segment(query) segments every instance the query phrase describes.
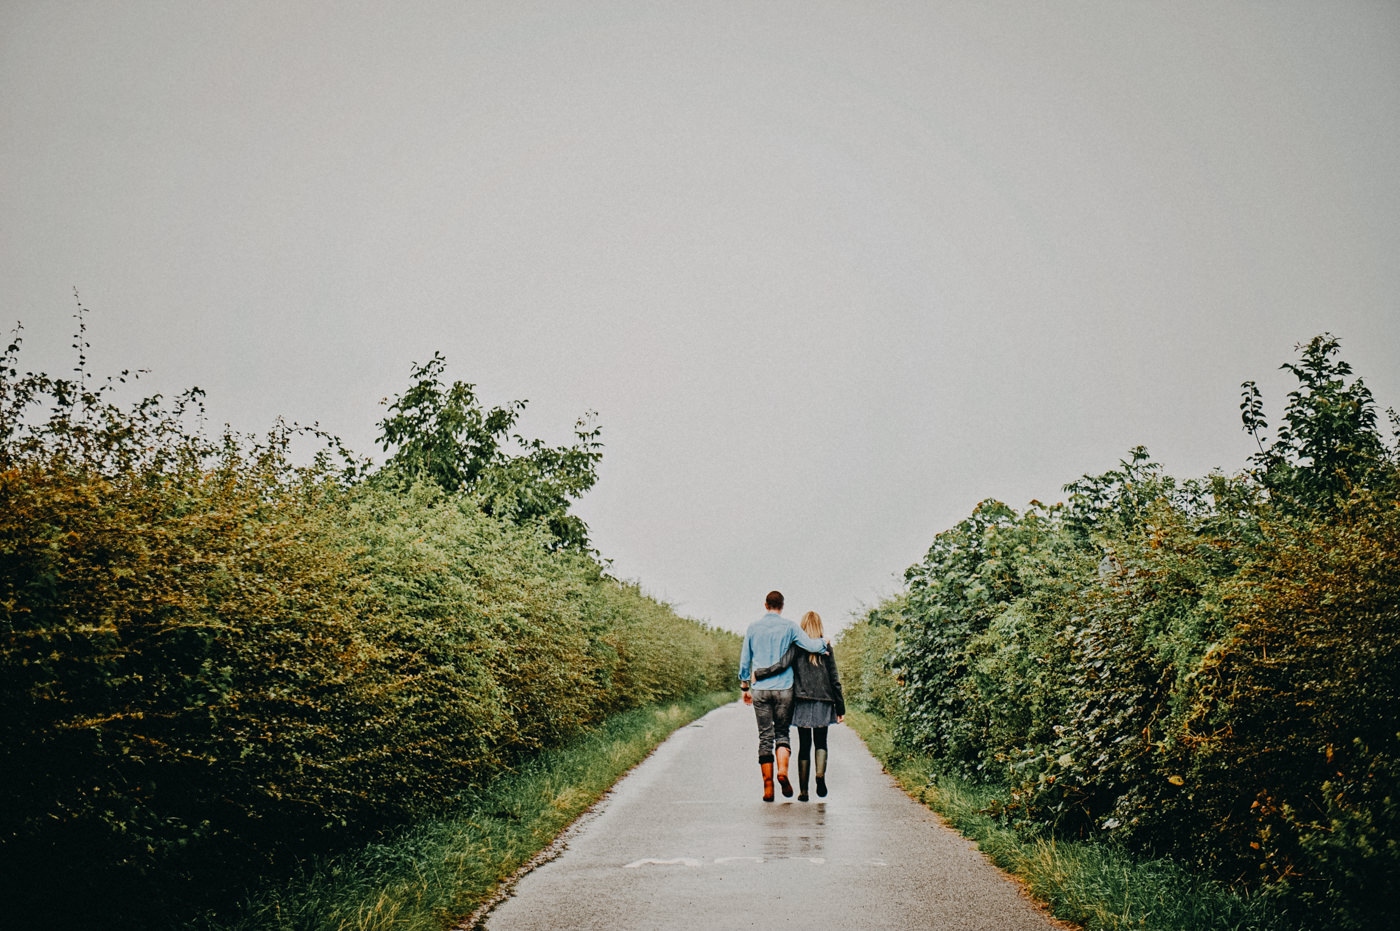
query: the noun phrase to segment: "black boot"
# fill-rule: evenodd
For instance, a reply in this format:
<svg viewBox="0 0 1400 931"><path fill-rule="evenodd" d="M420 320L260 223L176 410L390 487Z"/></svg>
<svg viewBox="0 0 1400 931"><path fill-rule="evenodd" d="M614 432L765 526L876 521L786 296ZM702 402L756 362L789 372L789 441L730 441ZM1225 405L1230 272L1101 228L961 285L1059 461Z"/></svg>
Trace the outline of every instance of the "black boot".
<svg viewBox="0 0 1400 931"><path fill-rule="evenodd" d="M828 753L826 749L819 749L814 751L815 761L815 775L816 791L818 796L823 797L827 796L827 788L825 780L825 775Z"/></svg>
<svg viewBox="0 0 1400 931"><path fill-rule="evenodd" d="M796 800L804 802L809 800L808 789L808 785L811 765L811 761L807 759L800 759L798 765L798 773L799 793Z"/></svg>

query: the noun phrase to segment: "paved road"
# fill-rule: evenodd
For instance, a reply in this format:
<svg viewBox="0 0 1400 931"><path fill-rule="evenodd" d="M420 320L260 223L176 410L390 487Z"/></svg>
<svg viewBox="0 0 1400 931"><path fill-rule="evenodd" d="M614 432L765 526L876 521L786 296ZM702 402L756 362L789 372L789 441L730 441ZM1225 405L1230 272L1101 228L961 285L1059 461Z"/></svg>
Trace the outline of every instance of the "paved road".
<svg viewBox="0 0 1400 931"><path fill-rule="evenodd" d="M988 863L976 848L899 790L855 734L844 726L832 727L827 799L762 801L753 712L738 702L721 708L674 734L569 833L562 854L522 878L511 896L486 918L487 930L564 929L735 931L739 929L955 929L959 931L1046 931L1060 927L1021 894L1017 886Z"/></svg>

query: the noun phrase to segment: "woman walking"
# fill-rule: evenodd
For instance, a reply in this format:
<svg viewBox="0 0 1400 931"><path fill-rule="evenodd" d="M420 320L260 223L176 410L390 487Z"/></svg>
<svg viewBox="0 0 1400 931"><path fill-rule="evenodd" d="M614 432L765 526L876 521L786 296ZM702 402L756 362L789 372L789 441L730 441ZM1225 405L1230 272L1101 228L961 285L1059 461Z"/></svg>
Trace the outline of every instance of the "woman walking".
<svg viewBox="0 0 1400 931"><path fill-rule="evenodd" d="M842 690L833 651L815 655L799 648L795 643L779 662L754 673L755 679L771 676L789 667L793 669L795 699L792 724L798 731L798 801L809 801L808 785L815 761L815 780L817 796L827 796L826 772L828 756L827 736L829 726L842 721L846 712ZM799 624L808 637L819 639L824 637L822 621L817 612L807 611Z"/></svg>

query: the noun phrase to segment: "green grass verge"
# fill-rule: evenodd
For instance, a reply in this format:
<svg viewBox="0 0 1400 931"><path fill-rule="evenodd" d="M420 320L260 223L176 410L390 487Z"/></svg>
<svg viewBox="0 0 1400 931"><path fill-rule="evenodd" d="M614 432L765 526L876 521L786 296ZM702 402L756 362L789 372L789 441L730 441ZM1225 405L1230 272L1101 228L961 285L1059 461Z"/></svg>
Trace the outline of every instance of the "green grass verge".
<svg viewBox="0 0 1400 931"><path fill-rule="evenodd" d="M1114 847L1096 843L1024 837L986 812L997 802L1006 802L1007 794L999 787L978 785L952 776L938 775L932 758L903 753L894 746L889 723L880 716L852 708L846 719L907 794L943 816L955 829L971 839L998 866L1022 880L1031 894L1048 905L1055 916L1091 931L1275 931L1279 925L1271 919L1265 901L1247 899L1218 884L1201 881L1170 860L1141 861Z"/></svg>
<svg viewBox="0 0 1400 931"><path fill-rule="evenodd" d="M358 851L311 865L295 880L257 892L233 919L207 917L200 927L210 931L440 931L465 918L491 898L500 885L539 852L672 732L735 697L733 692L720 692L683 702L622 712L566 747L541 754L516 773L499 778L483 790L470 807L451 817L420 824L388 843L370 845Z"/></svg>

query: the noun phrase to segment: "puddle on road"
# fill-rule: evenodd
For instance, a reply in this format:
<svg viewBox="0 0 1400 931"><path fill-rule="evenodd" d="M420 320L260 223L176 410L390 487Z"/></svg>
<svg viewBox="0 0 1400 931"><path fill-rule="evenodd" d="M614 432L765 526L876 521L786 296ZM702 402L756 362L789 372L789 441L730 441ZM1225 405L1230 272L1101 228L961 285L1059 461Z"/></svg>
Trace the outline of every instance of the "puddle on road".
<svg viewBox="0 0 1400 931"><path fill-rule="evenodd" d="M772 813L778 816L767 819L769 832L762 842L761 855L774 858L807 858L824 856L827 843L825 806L784 806Z"/></svg>

